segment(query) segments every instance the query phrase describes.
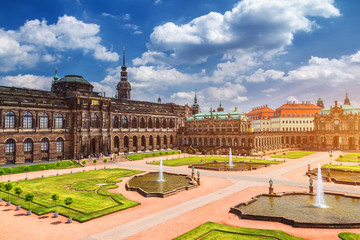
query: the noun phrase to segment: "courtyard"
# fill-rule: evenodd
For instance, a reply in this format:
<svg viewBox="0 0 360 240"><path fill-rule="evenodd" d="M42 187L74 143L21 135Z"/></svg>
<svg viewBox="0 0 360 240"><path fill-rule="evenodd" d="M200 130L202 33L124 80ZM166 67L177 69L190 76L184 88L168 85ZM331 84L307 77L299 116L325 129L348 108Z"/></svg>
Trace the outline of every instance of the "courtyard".
<svg viewBox="0 0 360 240"><path fill-rule="evenodd" d="M125 190L125 184L136 171L149 172L158 171L159 166L145 163L156 162L161 158L156 157L135 161L108 163L106 167L115 171L119 169L129 169L128 175L124 175L121 180L115 183L119 187L109 189L109 193L119 193L125 198L132 202L141 203L138 205L81 223L77 220L68 225L65 215L54 219L52 212L36 215L26 216L26 210L15 211L15 205L5 206L6 195L3 196L3 201L0 207L0 219L7 219L3 223L3 236L10 236L14 239L43 239L48 238L59 239L171 239L182 236L182 239L192 239L191 235L182 235L203 224L210 222L227 225L234 227L282 231L284 235L289 234L295 238L316 239L338 239L338 233L349 232L360 234L360 229L308 229L296 228L280 223L240 219L235 214L229 213L230 207L249 200L256 195L268 192L269 178L273 179L274 192L295 191L308 191L309 177L305 175L309 163L314 169L318 163L322 165L329 163L329 156L327 152L315 152L314 154L294 159L288 159L280 164L273 164L269 167L259 169L255 171L226 172L217 172L206 170L201 170L201 185L197 188L181 192L165 198L146 198L135 192ZM325 191L344 193L354 195L359 195L356 186L335 184L324 182ZM45 175L50 177L41 178L42 172L28 172L29 181L36 181L56 179L57 169L45 170ZM165 164L167 160L163 156L164 166L164 172L190 175L191 169L186 165L172 167ZM61 169L61 177L70 176L70 170L75 174L82 174L83 168ZM12 181L23 181L25 173L12 174ZM90 180L86 186L92 189L97 181L93 176L88 176ZM243 231L233 229L234 233L225 233L231 238L235 236L239 237L237 231ZM191 155L185 154L169 156L169 160L177 157L183 158ZM219 231L212 232L210 237L216 237L223 232ZM95 174L90 165L85 174ZM79 208L84 208L86 202L77 202ZM334 159L345 153L339 152L334 152ZM356 163L348 162L342 164L353 165ZM98 164L98 168L102 168L103 164ZM104 209L105 205L96 207ZM267 236L275 234L270 231ZM256 230L243 230L252 232ZM268 156L268 160L274 159Z"/></svg>

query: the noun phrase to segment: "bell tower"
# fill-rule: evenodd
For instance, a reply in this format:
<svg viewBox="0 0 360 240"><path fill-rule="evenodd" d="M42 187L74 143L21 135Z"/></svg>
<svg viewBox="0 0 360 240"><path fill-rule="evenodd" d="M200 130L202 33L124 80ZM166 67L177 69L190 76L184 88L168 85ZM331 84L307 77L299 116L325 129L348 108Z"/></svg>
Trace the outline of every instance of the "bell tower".
<svg viewBox="0 0 360 240"><path fill-rule="evenodd" d="M118 93L117 95L118 99L130 99L131 85L128 81L127 78L127 68L125 64L125 46L123 49L123 64L121 68L122 69L121 74L121 79L119 83L117 84L117 88L116 88Z"/></svg>

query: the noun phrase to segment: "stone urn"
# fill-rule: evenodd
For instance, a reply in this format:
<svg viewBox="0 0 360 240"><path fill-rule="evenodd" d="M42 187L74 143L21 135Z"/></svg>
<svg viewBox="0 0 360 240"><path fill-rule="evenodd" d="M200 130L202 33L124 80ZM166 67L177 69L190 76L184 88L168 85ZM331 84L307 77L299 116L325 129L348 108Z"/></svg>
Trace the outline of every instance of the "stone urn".
<svg viewBox="0 0 360 240"><path fill-rule="evenodd" d="M16 210L20 210L21 209L21 205L17 205L19 206L16 206Z"/></svg>
<svg viewBox="0 0 360 240"><path fill-rule="evenodd" d="M57 218L59 214L58 212L54 212L54 218Z"/></svg>
<svg viewBox="0 0 360 240"><path fill-rule="evenodd" d="M67 220L68 223L72 223L72 218L70 217L68 217Z"/></svg>
<svg viewBox="0 0 360 240"><path fill-rule="evenodd" d="M31 215L32 211L31 210L27 210L27 215Z"/></svg>

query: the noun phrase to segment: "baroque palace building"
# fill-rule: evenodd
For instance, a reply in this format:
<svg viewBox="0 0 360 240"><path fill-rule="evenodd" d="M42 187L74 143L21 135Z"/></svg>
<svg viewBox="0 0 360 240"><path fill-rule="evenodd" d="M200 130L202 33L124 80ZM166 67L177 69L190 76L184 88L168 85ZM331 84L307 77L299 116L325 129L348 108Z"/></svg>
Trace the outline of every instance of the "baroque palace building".
<svg viewBox="0 0 360 240"><path fill-rule="evenodd" d="M293 102L288 102L275 110L270 109L267 105L254 108L247 115L238 111L226 111L220 106L216 112L212 110L207 113L198 113L193 115L186 121L185 126L178 131L178 143L181 149L194 152L207 152L212 151L213 153L226 152L229 148L238 153L251 153L254 151L271 151L279 149L299 148L303 149L322 150L344 149L345 150L360 150L360 110L350 105L350 101L347 94L343 105L336 105L325 108L321 97L315 105L305 101L300 104Z"/></svg>
<svg viewBox="0 0 360 240"><path fill-rule="evenodd" d="M315 139L315 147L318 149L331 149L354 150L360 150L360 110L350 105L350 100L347 93L343 105L339 105L337 101L335 101L335 105L331 105L321 110L319 114L315 116L314 122L315 128L312 134Z"/></svg>
<svg viewBox="0 0 360 240"><path fill-rule="evenodd" d="M93 86L81 76L75 75L67 75L59 80L56 69L51 91L47 91L12 87L0 87L0 163L15 163L62 159L77 159L93 154L122 153L168 149L175 147L177 130L184 125L184 121L191 116L191 108L170 103L165 104L130 100L131 85L128 81L124 55L121 77L121 81L117 84L117 98L106 97L99 93L93 91Z"/></svg>

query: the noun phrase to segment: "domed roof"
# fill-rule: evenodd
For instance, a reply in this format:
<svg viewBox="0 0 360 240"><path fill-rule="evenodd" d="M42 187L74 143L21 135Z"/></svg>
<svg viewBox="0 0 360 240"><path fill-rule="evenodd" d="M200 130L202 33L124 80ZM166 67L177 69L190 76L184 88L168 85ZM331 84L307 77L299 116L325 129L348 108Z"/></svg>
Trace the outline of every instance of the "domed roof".
<svg viewBox="0 0 360 240"><path fill-rule="evenodd" d="M57 81L56 82L56 83L67 82L76 83L80 83L88 85L92 85L90 83L81 76L77 75L66 75L66 76Z"/></svg>
<svg viewBox="0 0 360 240"><path fill-rule="evenodd" d="M131 89L131 84L127 81L120 81L117 85L117 89L121 89L119 88L124 89Z"/></svg>
<svg viewBox="0 0 360 240"><path fill-rule="evenodd" d="M343 104L345 105L336 105L343 110L343 114L359 114L360 112L360 110L357 108L350 105L349 105ZM323 109L318 113L321 115L329 115L331 111L331 107L332 108L336 107L332 105L329 106Z"/></svg>

